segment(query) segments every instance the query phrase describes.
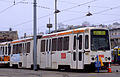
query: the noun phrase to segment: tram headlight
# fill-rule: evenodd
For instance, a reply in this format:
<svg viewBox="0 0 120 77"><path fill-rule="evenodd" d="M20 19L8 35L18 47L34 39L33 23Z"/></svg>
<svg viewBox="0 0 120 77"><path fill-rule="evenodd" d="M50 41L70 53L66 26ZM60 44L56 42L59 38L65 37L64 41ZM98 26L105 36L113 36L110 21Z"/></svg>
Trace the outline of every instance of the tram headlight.
<svg viewBox="0 0 120 77"><path fill-rule="evenodd" d="M93 60L94 60L94 57L90 58Z"/></svg>
<svg viewBox="0 0 120 77"><path fill-rule="evenodd" d="M105 57L105 61L107 61L107 59L109 58Z"/></svg>
<svg viewBox="0 0 120 77"><path fill-rule="evenodd" d="M110 60L110 57L108 57L108 60Z"/></svg>

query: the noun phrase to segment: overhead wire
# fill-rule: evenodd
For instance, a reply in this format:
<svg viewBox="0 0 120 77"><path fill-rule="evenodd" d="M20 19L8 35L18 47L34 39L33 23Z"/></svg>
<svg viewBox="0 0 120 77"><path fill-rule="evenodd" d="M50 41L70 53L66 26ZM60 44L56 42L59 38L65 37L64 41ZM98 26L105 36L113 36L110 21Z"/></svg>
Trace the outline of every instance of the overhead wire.
<svg viewBox="0 0 120 77"><path fill-rule="evenodd" d="M120 8L120 4L119 6L114 7L100 11L92 14L93 15L99 14L104 12L109 11L115 9ZM73 21L79 19L81 19L87 16L82 16L80 17L72 18L67 20L61 21L64 22Z"/></svg>
<svg viewBox="0 0 120 77"><path fill-rule="evenodd" d="M79 5L76 3L70 2L61 0L58 1L61 2L70 4L77 5L75 4Z"/></svg>
<svg viewBox="0 0 120 77"><path fill-rule="evenodd" d="M33 21L34 20L29 20L15 25L13 26L12 27L20 26L21 25L29 23ZM39 19L47 17L53 15L55 13L50 13L52 14L45 15L37 18L39 21Z"/></svg>
<svg viewBox="0 0 120 77"><path fill-rule="evenodd" d="M61 11L65 11L78 7L91 3L96 1L98 0L91 0L93 1L86 2L72 7L61 10Z"/></svg>
<svg viewBox="0 0 120 77"><path fill-rule="evenodd" d="M9 6L1 11L0 10L0 14L11 8L16 5L20 3L18 1L16 4L15 0L12 5ZM21 0L20 2L24 1L25 0Z"/></svg>
<svg viewBox="0 0 120 77"><path fill-rule="evenodd" d="M108 21L104 21L103 23L107 23L111 22L118 21L120 20L120 18L118 19L116 19Z"/></svg>

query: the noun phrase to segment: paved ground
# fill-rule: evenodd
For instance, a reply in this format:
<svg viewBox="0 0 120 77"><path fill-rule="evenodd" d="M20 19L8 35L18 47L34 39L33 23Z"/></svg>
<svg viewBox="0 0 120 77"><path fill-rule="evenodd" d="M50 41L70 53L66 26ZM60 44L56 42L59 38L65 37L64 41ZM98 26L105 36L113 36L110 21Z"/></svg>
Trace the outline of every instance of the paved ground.
<svg viewBox="0 0 120 77"><path fill-rule="evenodd" d="M62 71L44 70L35 71L28 69L19 69L5 68L0 68L0 77L120 77L120 66L112 66L112 73L107 73L107 69L106 71L104 70L100 71L100 73L95 72L91 73L88 73L76 71L62 72Z"/></svg>

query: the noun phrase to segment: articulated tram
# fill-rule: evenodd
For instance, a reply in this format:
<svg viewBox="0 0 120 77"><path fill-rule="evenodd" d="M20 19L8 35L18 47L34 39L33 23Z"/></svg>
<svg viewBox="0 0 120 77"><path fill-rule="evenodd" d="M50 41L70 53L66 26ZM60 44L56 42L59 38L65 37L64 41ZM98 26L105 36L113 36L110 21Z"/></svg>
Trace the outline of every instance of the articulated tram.
<svg viewBox="0 0 120 77"><path fill-rule="evenodd" d="M107 67L109 62L111 62L111 49L110 42L109 33L108 29L104 28L90 27L85 27L83 28L73 29L65 31L58 32L40 36L41 37L37 38L37 65L39 68L46 69L91 69L95 70L95 63L97 58L95 57L100 56L105 67ZM23 68L33 68L33 39L31 38L24 38L26 39L19 40L15 40L10 43L11 50L10 59L10 66L14 67Z"/></svg>

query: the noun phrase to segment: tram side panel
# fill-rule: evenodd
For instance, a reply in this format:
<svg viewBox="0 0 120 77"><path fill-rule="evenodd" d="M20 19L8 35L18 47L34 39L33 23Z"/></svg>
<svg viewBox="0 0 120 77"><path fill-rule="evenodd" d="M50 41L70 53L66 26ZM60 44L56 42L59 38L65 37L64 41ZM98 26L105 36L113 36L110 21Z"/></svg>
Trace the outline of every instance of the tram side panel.
<svg viewBox="0 0 120 77"><path fill-rule="evenodd" d="M72 35L66 35L62 36L49 38L46 38L39 40L39 44L38 44L40 47L38 51L40 51L40 68L50 68L54 69L63 68L67 66L67 68L73 68L74 66L73 60L73 56L71 55L73 55L72 51L73 39ZM47 42L48 39L48 44Z"/></svg>
<svg viewBox="0 0 120 77"><path fill-rule="evenodd" d="M54 69L58 69L58 68L64 68L64 67L68 67L69 68L71 66L71 52L70 52L70 46L69 46L70 45L70 35L64 35L64 36L61 36L57 38L57 41L59 38L63 38L61 39L62 40L62 49L59 51L59 49L58 50L53 48L53 46L55 46L55 42L52 42L52 68L54 68ZM55 38L52 38L52 41L54 41L54 39L56 39L56 37ZM59 43L57 43L59 47ZM57 46L57 45L56 45ZM57 47L56 48L57 48Z"/></svg>

